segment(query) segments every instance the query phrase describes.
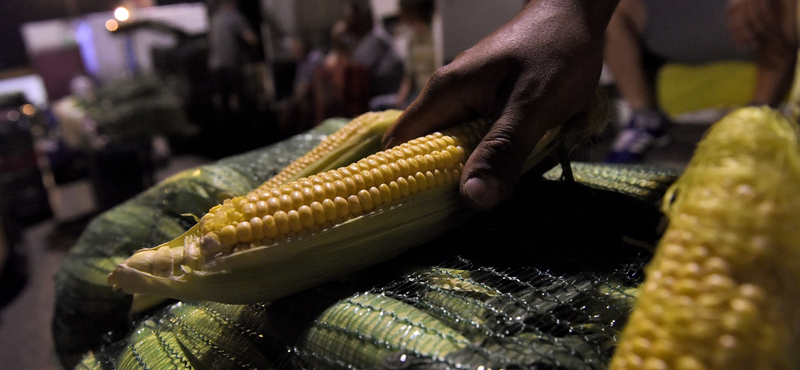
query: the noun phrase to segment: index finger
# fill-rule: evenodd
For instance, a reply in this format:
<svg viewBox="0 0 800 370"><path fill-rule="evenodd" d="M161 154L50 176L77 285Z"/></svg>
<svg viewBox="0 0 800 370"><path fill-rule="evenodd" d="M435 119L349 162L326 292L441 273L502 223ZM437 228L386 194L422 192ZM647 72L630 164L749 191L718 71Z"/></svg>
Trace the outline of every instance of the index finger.
<svg viewBox="0 0 800 370"><path fill-rule="evenodd" d="M391 127L385 133L382 141L384 148L392 147L421 136L452 126L475 116L475 112L471 111L464 99L464 95L458 92L462 89L456 78L447 73L445 69L441 67L429 80L417 99L411 104Z"/></svg>

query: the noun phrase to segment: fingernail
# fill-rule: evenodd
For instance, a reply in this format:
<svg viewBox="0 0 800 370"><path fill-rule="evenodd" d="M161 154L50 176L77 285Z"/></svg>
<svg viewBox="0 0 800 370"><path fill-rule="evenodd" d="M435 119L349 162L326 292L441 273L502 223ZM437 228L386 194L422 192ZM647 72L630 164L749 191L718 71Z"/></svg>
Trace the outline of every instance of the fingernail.
<svg viewBox="0 0 800 370"><path fill-rule="evenodd" d="M499 182L494 177L489 176L485 177L472 177L466 181L463 187L465 194L476 204L482 207L491 208L501 201L501 196Z"/></svg>

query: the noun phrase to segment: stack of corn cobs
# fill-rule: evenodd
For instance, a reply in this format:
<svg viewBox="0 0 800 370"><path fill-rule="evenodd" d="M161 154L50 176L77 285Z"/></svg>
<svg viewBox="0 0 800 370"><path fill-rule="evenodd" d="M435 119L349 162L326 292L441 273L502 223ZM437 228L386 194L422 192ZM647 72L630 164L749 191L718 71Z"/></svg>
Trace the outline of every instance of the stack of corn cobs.
<svg viewBox="0 0 800 370"><path fill-rule="evenodd" d="M675 171L645 167L572 164L573 177L580 185L562 181L558 168L520 180L526 191L492 213L475 215L461 205L456 187L465 159L487 128L487 122L471 122L377 153L375 142L400 112L373 113L357 118L331 134L288 166L285 149L335 126L325 126L264 151L221 162L222 167L238 162L237 170L209 167L188 171L98 218L87 230L59 271L54 333L62 363L80 368L444 368L707 369L796 369L800 314L795 308L800 292L800 161L796 125L768 108L746 108L731 114L712 127L679 181ZM598 131L596 113L591 109L548 133L531 156L525 170L544 162L561 146L579 144ZM242 163L264 161L264 153L281 156L265 160L279 173L258 187L251 179L269 176ZM663 210L670 222L653 255L640 245L658 242L659 213L655 205L665 193ZM79 323L101 314L100 329L76 329ZM154 203L159 217L135 216ZM194 226L178 216L184 212L199 216ZM448 250L442 234L460 244ZM108 272L108 286L96 276ZM101 233L113 244L104 247ZM195 204L179 211L178 204Z"/></svg>

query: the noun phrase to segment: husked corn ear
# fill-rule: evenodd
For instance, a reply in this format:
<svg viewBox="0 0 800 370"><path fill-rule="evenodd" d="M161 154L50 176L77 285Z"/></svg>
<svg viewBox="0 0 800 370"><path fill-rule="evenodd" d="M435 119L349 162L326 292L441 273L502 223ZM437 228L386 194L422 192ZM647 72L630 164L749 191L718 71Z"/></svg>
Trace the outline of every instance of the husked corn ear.
<svg viewBox="0 0 800 370"><path fill-rule="evenodd" d="M301 233L311 232L337 224L403 197L458 180L466 158L466 154L480 138L486 124L474 123L440 133L431 134L369 156L351 165L304 178L280 186L267 189L261 188L244 196L233 198L211 209L200 221L202 237L198 240L199 252L203 258L209 258L221 253L231 253L235 248L246 249L251 247L250 243L265 244Z"/></svg>
<svg viewBox="0 0 800 370"><path fill-rule="evenodd" d="M797 126L769 108L747 108L736 111L715 124L700 143L694 156L683 174L665 196L664 210L671 221L646 272L647 276L611 365L611 369L797 369L800 339L800 195L800 154L798 150Z"/></svg>
<svg viewBox="0 0 800 370"><path fill-rule="evenodd" d="M445 209L456 208L457 194L444 195L430 191L457 183L467 155L480 140L488 128L488 121L475 121L416 139L362 159L345 167L306 177L269 189L259 188L249 194L229 199L214 207L202 217L199 223L180 238L158 247L139 251L117 268L109 277L109 284L128 290L125 276L134 271L153 277L169 279L180 277L190 280L198 280L197 275L251 263L241 253L258 249L278 250L275 245L286 245L298 251L302 251L302 245L327 234L328 243L334 243L338 227L355 217L383 212L395 206L412 215L415 207L436 210L430 199L435 198ZM420 205L412 206L402 200L422 192L430 194L416 201ZM146 293L155 286L151 280L141 292L135 287L131 292ZM362 225L359 232L370 229ZM164 292L151 292L156 294L171 295ZM191 298L206 297L202 294ZM374 225L383 228L387 224ZM306 283L299 282L290 286Z"/></svg>
<svg viewBox="0 0 800 370"><path fill-rule="evenodd" d="M325 170L349 164L352 158L360 158L380 150L380 139L388 126L395 122L402 112L398 110L388 110L380 112L369 112L355 118L340 129L329 135L305 155L295 160L277 174L259 186L256 192L278 187L290 181L295 180L304 175L316 174ZM336 164L341 160L345 162Z"/></svg>
<svg viewBox="0 0 800 370"><path fill-rule="evenodd" d="M190 230L173 240L156 247L141 250L116 267L108 278L108 283L129 293L154 295L189 300L207 300L229 303L251 303L273 300L382 261L429 240L466 220L471 214L460 199L457 185L465 160L488 130L489 121L474 121L416 139L359 160L354 163L318 174L306 175L304 170L292 175L296 180L277 186L261 187L247 195L230 199L212 209ZM574 118L551 130L539 141L524 165L523 170L531 169L562 145L582 142L604 125L604 120L592 120L606 106L595 101ZM359 151L335 148L308 166L316 168L322 162L328 167L343 155L348 158ZM347 147L354 143L349 138Z"/></svg>

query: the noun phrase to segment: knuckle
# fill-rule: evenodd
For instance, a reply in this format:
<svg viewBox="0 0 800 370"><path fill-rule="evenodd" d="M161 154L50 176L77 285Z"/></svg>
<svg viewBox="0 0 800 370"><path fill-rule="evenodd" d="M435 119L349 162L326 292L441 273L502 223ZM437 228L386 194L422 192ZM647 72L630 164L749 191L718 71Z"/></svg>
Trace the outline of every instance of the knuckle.
<svg viewBox="0 0 800 370"><path fill-rule="evenodd" d="M445 66L436 70L429 78L426 84L426 89L436 91L452 85L453 83L457 81L457 77L455 72L447 66Z"/></svg>
<svg viewBox="0 0 800 370"><path fill-rule="evenodd" d="M525 158L527 155L526 150L521 144L514 140L510 136L504 135L497 135L485 139L481 146L481 156L493 166L506 166Z"/></svg>

